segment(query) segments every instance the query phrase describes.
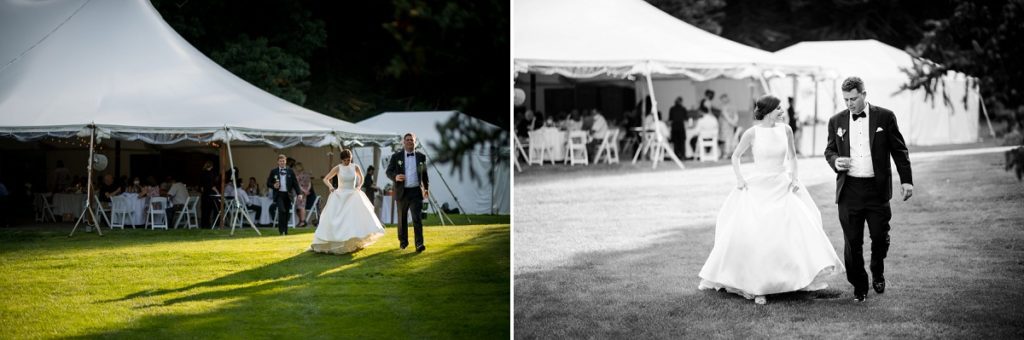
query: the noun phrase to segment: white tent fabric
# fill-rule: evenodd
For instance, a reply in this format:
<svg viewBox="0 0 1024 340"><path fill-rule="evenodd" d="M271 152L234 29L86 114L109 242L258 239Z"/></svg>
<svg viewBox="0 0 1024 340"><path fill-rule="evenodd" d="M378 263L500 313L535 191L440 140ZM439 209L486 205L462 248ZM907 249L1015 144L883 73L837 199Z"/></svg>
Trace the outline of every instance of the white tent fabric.
<svg viewBox="0 0 1024 340"><path fill-rule="evenodd" d="M479 182L472 180L467 169L463 168L461 174L452 172L453 166L448 163L435 163L437 171L429 170L431 194L441 204L448 203L450 208L457 208L455 196L463 209L463 213L480 214L510 214L510 176L508 163L498 167L492 161L490 150L479 147L464 159L463 163L472 163L478 174L485 175L492 170L495 179L493 183L484 178ZM416 134L421 150L430 158L436 157L436 150L430 147L430 143L438 144L442 141L435 125L448 121L454 114L462 120L471 120L497 130L497 126L456 111L435 111L433 112L385 112L357 123L358 126L397 132L402 135L408 132ZM393 152L384 148L381 155L381 164L378 164L379 173L377 185L382 188L391 183L384 173L387 163ZM358 148L356 152L355 160L362 163L365 169L367 162L372 162L372 151L367 148ZM451 189L450 193L446 187L444 181ZM445 181L438 177L438 171Z"/></svg>
<svg viewBox="0 0 1024 340"><path fill-rule="evenodd" d="M913 67L912 56L903 51L875 40L841 41L802 42L776 52L777 57L801 63L812 63L836 70L842 78L819 85L819 95L818 99L819 119L826 119L844 108L840 86L844 77L857 76L864 79L868 102L891 110L897 115L898 123L907 142L912 145L925 145L971 143L977 141L979 124L978 87L964 74L950 72L943 78L935 97L926 99L924 89L896 93L902 84L908 83L908 76L899 69ZM801 78L798 83L796 97L798 110L805 119L813 110L814 101L813 96L814 83L808 78ZM790 79L772 79L772 92L787 96L792 95L793 86ZM817 145L823 147L825 133L819 133ZM950 100L948 105L943 98L944 94ZM963 99L966 92L968 100L966 104Z"/></svg>
<svg viewBox="0 0 1024 340"><path fill-rule="evenodd" d="M139 140L154 144L171 144L183 141L208 141L230 139L234 141L265 143L277 148L299 145L320 146L358 141L365 144L387 145L398 140L398 135L359 126L314 112L271 95L235 76L199 52L172 29L147 0L104 1L90 0L40 1L0 0L0 136L10 136L23 141L48 137L71 137L95 125L100 136L124 140Z"/></svg>
<svg viewBox="0 0 1024 340"><path fill-rule="evenodd" d="M514 39L513 52L515 73L533 72L544 74L558 74L573 78L588 78L606 75L618 77L645 73L681 76L700 81L722 77L734 78L765 77L781 74L820 74L820 68L777 60L771 53L737 43L704 31L667 14L642 0L514 0Z"/></svg>

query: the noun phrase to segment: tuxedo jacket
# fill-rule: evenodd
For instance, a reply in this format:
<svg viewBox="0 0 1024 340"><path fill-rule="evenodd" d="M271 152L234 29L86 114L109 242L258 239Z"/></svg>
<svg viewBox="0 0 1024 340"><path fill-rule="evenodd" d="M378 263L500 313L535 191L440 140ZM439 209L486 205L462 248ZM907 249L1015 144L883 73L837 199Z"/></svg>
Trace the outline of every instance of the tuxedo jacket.
<svg viewBox="0 0 1024 340"><path fill-rule="evenodd" d="M386 171L386 175L392 180L396 199L402 199L404 196L405 187L405 182L398 182L395 180L396 176L405 174L405 155L406 151L403 149L393 154L390 159ZM427 174L426 161L426 156L419 152L414 152L416 156L417 170L422 190L429 190L429 179Z"/></svg>
<svg viewBox="0 0 1024 340"><path fill-rule="evenodd" d="M875 183L880 191L886 193L886 201L892 198L892 173L889 159L891 157L896 166L901 183L913 184L909 153L903 137L898 128L896 118L892 111L875 105L870 105L868 115L869 129L868 133ZM837 174L836 203L838 203L847 175L847 171L839 171L836 167L837 157L850 157L850 135L849 128L851 116L848 109L840 112L831 117L828 124L828 135L826 147L824 154L829 165ZM838 134L841 127L843 135Z"/></svg>
<svg viewBox="0 0 1024 340"><path fill-rule="evenodd" d="M291 193L294 192L296 196L302 193L301 189L298 184L297 178L293 170L289 168L285 168L287 183L285 184L288 191L287 193ZM275 167L270 172L269 176L268 176L266 185L268 189L273 192L273 199L276 200L278 195L283 193L273 187L275 180L279 179L279 168Z"/></svg>

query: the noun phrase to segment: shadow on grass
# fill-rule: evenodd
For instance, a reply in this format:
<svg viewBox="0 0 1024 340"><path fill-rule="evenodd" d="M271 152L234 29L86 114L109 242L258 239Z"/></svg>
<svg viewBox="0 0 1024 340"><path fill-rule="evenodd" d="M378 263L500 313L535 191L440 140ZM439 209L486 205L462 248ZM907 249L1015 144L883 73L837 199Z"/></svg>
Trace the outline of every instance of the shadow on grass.
<svg viewBox="0 0 1024 340"><path fill-rule="evenodd" d="M362 256L321 254L306 252L269 264L178 288L139 291L118 299L95 302L99 304L129 304L142 315L128 324L77 336L73 338L140 338L144 337L177 338L214 337L251 338L285 337L294 338L466 338L484 334L507 338L509 334L509 228L487 229L470 240L444 247L433 247L420 254L407 250L394 249Z"/></svg>

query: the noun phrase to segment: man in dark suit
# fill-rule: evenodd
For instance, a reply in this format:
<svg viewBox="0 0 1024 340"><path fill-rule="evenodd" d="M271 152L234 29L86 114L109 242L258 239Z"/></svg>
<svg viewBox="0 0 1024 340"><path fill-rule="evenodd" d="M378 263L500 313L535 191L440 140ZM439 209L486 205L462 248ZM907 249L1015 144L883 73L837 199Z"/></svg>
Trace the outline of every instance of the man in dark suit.
<svg viewBox="0 0 1024 340"><path fill-rule="evenodd" d="M671 134L674 152L678 158L686 158L685 147L686 137L686 127L688 119L688 113L686 109L683 105L683 97L677 97L674 106L671 107L669 113L669 118L671 122Z"/></svg>
<svg viewBox="0 0 1024 340"><path fill-rule="evenodd" d="M426 156L422 153L415 151L416 139L414 133L408 133L403 136L403 150L392 154L385 174L394 182L394 194L398 204L398 212L399 224L397 232L401 250L408 246L407 214L412 213L416 251L421 252L425 250L422 226L422 213L423 199L429 196L429 180L426 169Z"/></svg>
<svg viewBox="0 0 1024 340"><path fill-rule="evenodd" d="M200 201L200 218L201 222L200 226L209 226L213 229L212 221L217 212L214 195L219 184L217 173L213 171L213 162L208 161L204 163L200 177L200 190L201 194Z"/></svg>
<svg viewBox="0 0 1024 340"><path fill-rule="evenodd" d="M843 82L842 89L845 102L848 108L831 117L828 126L828 141L825 151L825 159L837 174L836 202L845 240L844 261L847 267L847 279L854 287L854 302L864 302L868 291L868 280L862 252L864 223L867 222L871 243L871 261L872 287L879 295L885 291L884 260L888 252L891 211L889 201L892 196L892 177L889 158L893 159L900 177L903 200L909 199L913 193L912 175L908 149L898 128L896 118L892 111L866 103L864 85L860 78L850 77Z"/></svg>
<svg viewBox="0 0 1024 340"><path fill-rule="evenodd" d="M292 201L291 193L294 193L296 197L302 197L302 192L297 182L297 178L292 170L286 166L287 162L287 156L280 154L277 160L278 166L270 171L266 185L273 193L273 199L276 205L278 214L278 227L280 235L288 235L288 222L291 217L290 212Z"/></svg>

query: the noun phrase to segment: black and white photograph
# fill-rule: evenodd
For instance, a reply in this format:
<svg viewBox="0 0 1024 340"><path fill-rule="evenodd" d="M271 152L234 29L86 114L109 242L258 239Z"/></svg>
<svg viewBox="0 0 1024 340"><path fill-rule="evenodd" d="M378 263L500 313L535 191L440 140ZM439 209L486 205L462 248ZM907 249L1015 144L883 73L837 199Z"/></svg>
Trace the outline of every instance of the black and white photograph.
<svg viewBox="0 0 1024 340"><path fill-rule="evenodd" d="M1024 152L1024 70L1018 60L1024 57L1024 2L1015 0L976 2L954 1L514 0L512 13L513 121L513 260L514 338L611 338L1016 338L1024 335L1024 185L1021 181Z"/></svg>

